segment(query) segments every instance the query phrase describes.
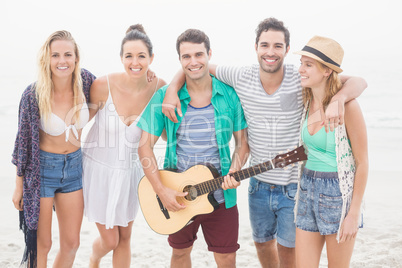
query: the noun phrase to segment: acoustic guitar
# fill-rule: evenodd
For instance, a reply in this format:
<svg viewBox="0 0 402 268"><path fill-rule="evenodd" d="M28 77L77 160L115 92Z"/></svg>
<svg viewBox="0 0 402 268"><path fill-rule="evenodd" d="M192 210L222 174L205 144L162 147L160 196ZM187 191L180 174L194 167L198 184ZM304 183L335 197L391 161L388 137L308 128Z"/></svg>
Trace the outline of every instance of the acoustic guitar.
<svg viewBox="0 0 402 268"><path fill-rule="evenodd" d="M198 215L212 213L219 205L213 197L213 191L220 189L225 176L219 176L213 167L206 165L196 165L181 173L164 170L159 171L162 184L179 192L189 192L185 197L178 197L177 201L184 204L186 208L176 212L168 211L164 206L156 193L155 193L151 184L146 176L141 179L138 189L139 202L145 219L150 227L156 232L160 234L172 234L184 228L187 224L191 223L192 218ZM308 159L302 145L292 151L278 155L274 159L230 174L238 181L240 181L275 168L283 168L290 164Z"/></svg>

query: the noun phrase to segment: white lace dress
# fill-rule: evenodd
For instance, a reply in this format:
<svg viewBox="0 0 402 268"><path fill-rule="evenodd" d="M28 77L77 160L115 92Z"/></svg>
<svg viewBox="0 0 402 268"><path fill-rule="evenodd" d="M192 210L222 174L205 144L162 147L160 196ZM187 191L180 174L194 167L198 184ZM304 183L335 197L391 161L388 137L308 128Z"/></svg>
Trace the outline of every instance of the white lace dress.
<svg viewBox="0 0 402 268"><path fill-rule="evenodd" d="M102 224L108 229L118 226L126 227L130 221L134 220L138 211L138 199L137 190L139 181L144 174L138 155L138 146L142 130L136 126L140 116L129 126L123 123L116 111L109 88L109 95L106 104L96 115L94 124L90 130L83 146L83 183L84 205L84 214L90 222L94 222Z"/></svg>

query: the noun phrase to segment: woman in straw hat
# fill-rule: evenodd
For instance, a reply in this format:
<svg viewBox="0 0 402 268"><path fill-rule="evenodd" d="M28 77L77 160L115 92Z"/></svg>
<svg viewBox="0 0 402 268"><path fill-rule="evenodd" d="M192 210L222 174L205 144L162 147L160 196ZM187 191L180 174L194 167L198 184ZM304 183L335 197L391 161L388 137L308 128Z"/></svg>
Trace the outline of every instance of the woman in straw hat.
<svg viewBox="0 0 402 268"><path fill-rule="evenodd" d="M301 139L308 152L308 156L299 185L295 209L296 225L296 261L298 267L318 267L322 248L326 242L328 261L329 267L349 267L358 228L362 226L362 212L361 208L368 172L367 133L362 111L355 99L345 104L345 125L340 125L332 132L326 133L324 128L325 112L331 99L342 87L338 75L343 70L340 68L344 53L342 47L332 39L314 36L302 50L295 53L302 55L299 71L303 88L303 98L305 106L305 111L301 126Z"/></svg>

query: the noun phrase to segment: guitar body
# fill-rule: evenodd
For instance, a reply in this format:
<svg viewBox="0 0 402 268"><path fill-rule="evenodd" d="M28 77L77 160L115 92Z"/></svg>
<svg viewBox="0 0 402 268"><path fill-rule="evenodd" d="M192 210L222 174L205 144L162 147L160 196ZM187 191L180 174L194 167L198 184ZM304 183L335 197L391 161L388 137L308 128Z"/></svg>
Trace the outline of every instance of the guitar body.
<svg viewBox="0 0 402 268"><path fill-rule="evenodd" d="M167 211L153 189L151 184L145 175L139 183L138 192L139 200L142 211L145 218L150 227L156 232L162 234L171 234L180 230L188 224L194 216L211 213L219 206L213 196L213 192L221 187L221 184L224 180L224 176L219 177L219 175L214 167L208 164L194 166L182 173L178 173L165 170L159 170L162 184L170 188L179 192L188 192L188 196L178 198L178 203L184 204L186 208L177 212L173 212ZM290 164L302 161L307 160L307 155L305 154L304 147L301 146L289 152L278 155L273 159L269 161L229 174L238 181L245 179L270 170L274 168L283 168Z"/></svg>
<svg viewBox="0 0 402 268"><path fill-rule="evenodd" d="M212 213L214 210L217 204L214 198L209 194L199 196L191 201L183 197L178 198L178 203L184 204L186 208L176 212L167 211L169 219L161 210L161 204L151 184L146 176L144 176L139 183L138 191L139 201L144 217L151 228L156 232L160 234L172 234L180 230L187 225L192 218L197 215ZM170 188L179 192L183 192L184 187L195 185L202 182L214 179L214 172L210 167L202 165L196 165L181 173L164 170L159 170L162 184Z"/></svg>

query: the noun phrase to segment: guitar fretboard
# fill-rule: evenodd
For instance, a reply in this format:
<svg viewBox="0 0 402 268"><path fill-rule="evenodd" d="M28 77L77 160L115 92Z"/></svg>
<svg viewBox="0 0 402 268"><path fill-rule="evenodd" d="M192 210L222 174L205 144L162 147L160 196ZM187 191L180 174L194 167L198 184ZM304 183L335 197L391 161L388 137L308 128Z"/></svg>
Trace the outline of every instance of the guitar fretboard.
<svg viewBox="0 0 402 268"><path fill-rule="evenodd" d="M267 171L273 169L273 167L270 160L261 164L256 165L239 171L230 174L238 181L240 181L256 175ZM203 195L221 188L221 186L225 176L222 176L217 178L203 182L193 186L197 189L197 196Z"/></svg>

